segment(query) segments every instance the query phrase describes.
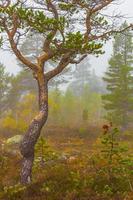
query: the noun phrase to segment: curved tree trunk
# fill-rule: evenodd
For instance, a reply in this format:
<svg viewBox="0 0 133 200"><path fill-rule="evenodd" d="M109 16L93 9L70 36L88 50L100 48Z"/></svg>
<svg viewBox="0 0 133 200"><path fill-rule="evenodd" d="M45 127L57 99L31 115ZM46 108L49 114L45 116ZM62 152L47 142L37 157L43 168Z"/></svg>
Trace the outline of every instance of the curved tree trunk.
<svg viewBox="0 0 133 200"><path fill-rule="evenodd" d="M47 119L48 115L48 89L47 84L48 86L47 80L45 80L45 78L42 72L39 72L37 75L38 88L39 96L39 112L37 116L33 119L20 145L20 151L23 157L23 160L21 174L21 182L22 184L26 184L31 182L32 174L32 169L34 158L34 148L37 141L40 135L41 130Z"/></svg>

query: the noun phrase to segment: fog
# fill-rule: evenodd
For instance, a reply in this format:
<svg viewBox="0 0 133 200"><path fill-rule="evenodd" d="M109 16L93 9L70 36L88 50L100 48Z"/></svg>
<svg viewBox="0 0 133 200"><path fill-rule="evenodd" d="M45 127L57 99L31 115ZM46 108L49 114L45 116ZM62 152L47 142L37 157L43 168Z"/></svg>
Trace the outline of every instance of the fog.
<svg viewBox="0 0 133 200"><path fill-rule="evenodd" d="M98 76L102 76L104 72L105 72L108 65L108 61L111 55L112 51L112 41L108 41L104 46L105 54L100 56L98 57L100 58L93 57L95 56L90 56L90 63L93 69L94 68L96 72L96 73ZM122 0L117 2L119 2L119 4L115 4L110 8L109 9L110 11L114 11L118 13L119 13L124 16L123 21L125 20L130 23L132 22L133 18L133 9L132 11L133 5L133 1L131 0ZM0 50L0 62L4 64L6 68L7 71L11 73L16 74L20 69L17 63L15 56L10 53L11 52L5 51Z"/></svg>

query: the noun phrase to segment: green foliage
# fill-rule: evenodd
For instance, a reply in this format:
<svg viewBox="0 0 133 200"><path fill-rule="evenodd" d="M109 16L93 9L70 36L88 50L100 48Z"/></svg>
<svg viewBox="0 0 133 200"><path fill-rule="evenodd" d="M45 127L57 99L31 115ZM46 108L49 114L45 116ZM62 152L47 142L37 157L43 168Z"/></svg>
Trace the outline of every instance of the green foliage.
<svg viewBox="0 0 133 200"><path fill-rule="evenodd" d="M0 48L2 46L3 42L3 37L1 35L0 40Z"/></svg>
<svg viewBox="0 0 133 200"><path fill-rule="evenodd" d="M41 33L45 32L47 30L54 28L56 26L58 26L58 23L61 23L59 19L58 22L56 19L47 17L44 13L44 12L39 10L35 11L34 10L17 6L10 6L8 7L3 9L1 8L0 12L6 14L10 17L15 13L17 14L19 18L21 18L20 28L24 28L25 25L28 26L30 25L30 27L34 28L34 29L39 31ZM26 21L26 25L25 23Z"/></svg>
<svg viewBox="0 0 133 200"><path fill-rule="evenodd" d="M70 11L71 9L71 13L73 11L74 7L74 5L70 3L71 4L66 4L64 1L63 3L59 3L59 8L60 6L61 10Z"/></svg>
<svg viewBox="0 0 133 200"><path fill-rule="evenodd" d="M100 54L104 53L100 50L98 49L101 49L103 45L100 43L98 44L95 42L94 41L89 43L84 43L84 35L79 31L75 33L69 33L66 37L66 42L64 47L71 50L73 49L74 50L77 52L82 53L80 54L87 52L85 53L90 52L91 52L91 51L97 54L98 54L102 53Z"/></svg>
<svg viewBox="0 0 133 200"><path fill-rule="evenodd" d="M108 129L107 128L100 140L101 145L100 146L100 152L91 158L92 160L92 164L94 169L92 179L92 188L97 192L100 194L104 195L106 199L109 199L116 196L118 198L124 198L125 195L130 191L132 191L132 187L133 181L132 183L133 173L132 167L133 163L133 158L131 158L128 154L128 149L119 143L119 133L118 129L112 127Z"/></svg>
<svg viewBox="0 0 133 200"><path fill-rule="evenodd" d="M21 199L21 197L26 188L26 186L19 184L15 184L17 185L9 186L4 187L4 194L5 198L9 198L7 199L11 200Z"/></svg>
<svg viewBox="0 0 133 200"><path fill-rule="evenodd" d="M5 73L5 68L1 63L0 66L0 112L2 117L3 112L8 109L8 97L11 85L11 77L6 71Z"/></svg>
<svg viewBox="0 0 133 200"><path fill-rule="evenodd" d="M50 147L44 138L45 137L41 137L37 143L35 149L35 156L34 169L37 169L38 171L38 167L42 167L46 165L44 164L47 163L49 161L53 161L58 160L59 156L59 154Z"/></svg>
<svg viewBox="0 0 133 200"><path fill-rule="evenodd" d="M81 199L87 194L84 194L84 188L83 190L84 186L85 188L84 181L81 176L81 175L78 171L74 171L70 168L66 168L66 167L62 165L59 165L52 169L47 178L47 181L42 185L41 192L42 192L48 196L50 200L55 199L62 199L69 200L74 198ZM53 174L54 178L54 181L51 180ZM55 171L55 172L53 171L54 169Z"/></svg>
<svg viewBox="0 0 133 200"><path fill-rule="evenodd" d="M19 156L16 161L16 156L11 156L12 149L7 149L10 151L10 155L6 152L6 168L0 170L0 176L1 180L0 187L0 198L3 200L7 199L12 200L33 200L33 198L43 200L47 198L49 200L55 200L59 199L70 200L76 199L83 200L89 200L87 199L96 200L104 200L102 199L110 200L119 199L123 200L126 198L130 200L133 198L130 192L132 192L133 177L133 173L132 169L133 161L130 155L131 155L127 147L121 144L119 136L120 135L118 129L108 126L104 131L103 135L97 140L95 148L89 149L88 150L89 142L85 148L85 144L81 147L82 151L74 156L70 154L65 160L60 159L60 156L64 154L61 149L59 154L51 146L43 137L40 139L36 147L34 170L33 171L33 182L25 187L17 183L19 174L18 168L15 164L21 161ZM43 163L41 162L41 158L43 158ZM76 147L73 147L74 152ZM57 141L53 144L55 145Z"/></svg>
<svg viewBox="0 0 133 200"><path fill-rule="evenodd" d="M44 10L46 10L49 12L45 12L41 9L34 9L27 4L27 2L23 3L19 2L16 4L12 2L8 7L4 8L0 8L0 12L7 18L7 25L9 29L13 26L13 21L12 21L14 13L15 13L19 20L18 29L19 31L23 29L24 32L28 32L28 30L38 33L46 38L50 41L50 48L54 53L55 56L51 59L59 60L62 55L67 52L72 52L72 58L79 54L94 54L98 55L104 53L102 50L103 44L109 38L108 36L98 37L98 40L93 39L89 40L85 38L85 31L80 31L85 28L85 18L77 19L75 21L75 25L77 22L77 27L80 27L82 25L82 27L75 31L70 27L73 27L73 18L75 18L75 14L78 14L81 10L81 13L86 13L86 7L93 8L93 2L89 3L85 1L79 2L78 3L59 1L57 3L53 2L53 8L55 5L55 9L59 15L55 17L55 13L50 11L49 6L47 6L47 1L39 1L35 3L37 3L40 8L40 2L43 7L44 5ZM92 20L96 22L96 24L92 25L95 34L95 30L97 30L97 33L102 34L102 30L106 30L107 26L108 26L108 22L106 18L94 13L90 16L91 18L89 24ZM1 25L1 30L2 32L6 31L5 27ZM57 33L53 39L53 31ZM82 24L79 21L83 20ZM100 24L101 26L97 25ZM80 5L83 4L83 6ZM91 37L91 32L90 34Z"/></svg>
<svg viewBox="0 0 133 200"><path fill-rule="evenodd" d="M18 105L16 104L21 100L19 99L24 99L21 97L29 93L36 94L37 88L36 84L34 83L36 83L34 79L31 79L31 75L32 75L30 71L24 70L20 71L16 76L12 76L11 83L10 91L9 92L8 97L8 101L9 107L11 110L16 109L14 108Z"/></svg>
<svg viewBox="0 0 133 200"><path fill-rule="evenodd" d="M133 77L132 75L133 69L132 65L133 61L132 50L133 52L132 33L128 30L127 30L122 34L117 34L115 37L113 53L113 55L109 62L109 66L108 70L105 74L104 80L107 84L107 88L108 92L107 94L103 95L104 105L105 109L110 112L108 112L108 116L109 120L114 122L114 123L123 127L123 128L127 128L127 127L132 120L133 102ZM127 26L124 22L123 27Z"/></svg>
<svg viewBox="0 0 133 200"><path fill-rule="evenodd" d="M7 166L8 162L7 163L8 159L8 158L6 154L5 153L3 147L4 149L4 144L0 144L0 153L1 151L0 158L0 168L3 172L1 173L4 174L6 169L9 167Z"/></svg>

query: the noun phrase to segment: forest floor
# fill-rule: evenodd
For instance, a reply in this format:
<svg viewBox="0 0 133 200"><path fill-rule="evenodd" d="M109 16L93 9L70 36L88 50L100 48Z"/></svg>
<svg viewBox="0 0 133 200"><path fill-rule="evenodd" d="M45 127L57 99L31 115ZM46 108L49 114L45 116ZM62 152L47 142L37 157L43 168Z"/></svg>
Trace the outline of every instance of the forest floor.
<svg viewBox="0 0 133 200"><path fill-rule="evenodd" d="M102 160L100 157L96 156L99 147L100 139L103 135L101 127L89 127L85 126L81 128L69 128L54 126L46 126L42 132L42 136L46 142L42 147L36 150L37 151L36 155L39 159L43 156L48 159L43 163L36 159L33 169L33 183L26 188L19 184L20 173L21 163L21 157L18 151L18 146L16 147L17 151L13 151L14 146L9 147L3 151L0 160L1 169L0 170L0 177L1 181L0 186L0 200L133 200L133 196L132 185L128 186L129 184L122 179L121 172L117 173L115 181L111 182L111 186L109 186L108 175L103 172L99 175L100 170L105 170L107 166L106 160ZM128 133L122 135L120 141L125 145L126 144L129 148L128 154L132 155L133 145L133 138L131 134L127 132ZM41 149L44 148L44 155L41 154ZM118 188L118 192L113 188ZM121 166L117 165L119 166L121 170ZM96 162L96 164L92 162Z"/></svg>

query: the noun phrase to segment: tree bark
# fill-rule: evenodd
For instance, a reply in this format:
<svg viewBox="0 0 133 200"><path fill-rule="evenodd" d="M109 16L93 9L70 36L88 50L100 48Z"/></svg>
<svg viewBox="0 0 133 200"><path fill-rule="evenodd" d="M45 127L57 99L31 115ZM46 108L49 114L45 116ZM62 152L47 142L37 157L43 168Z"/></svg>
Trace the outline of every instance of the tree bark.
<svg viewBox="0 0 133 200"><path fill-rule="evenodd" d="M34 148L37 141L40 135L41 131L42 128L47 120L48 114L48 85L47 81L44 76L43 72L38 72L37 75L38 90L39 102L39 112L37 116L33 119L20 145L20 151L23 157L21 173L21 183L24 184L30 183L32 179L32 168L34 160Z"/></svg>

